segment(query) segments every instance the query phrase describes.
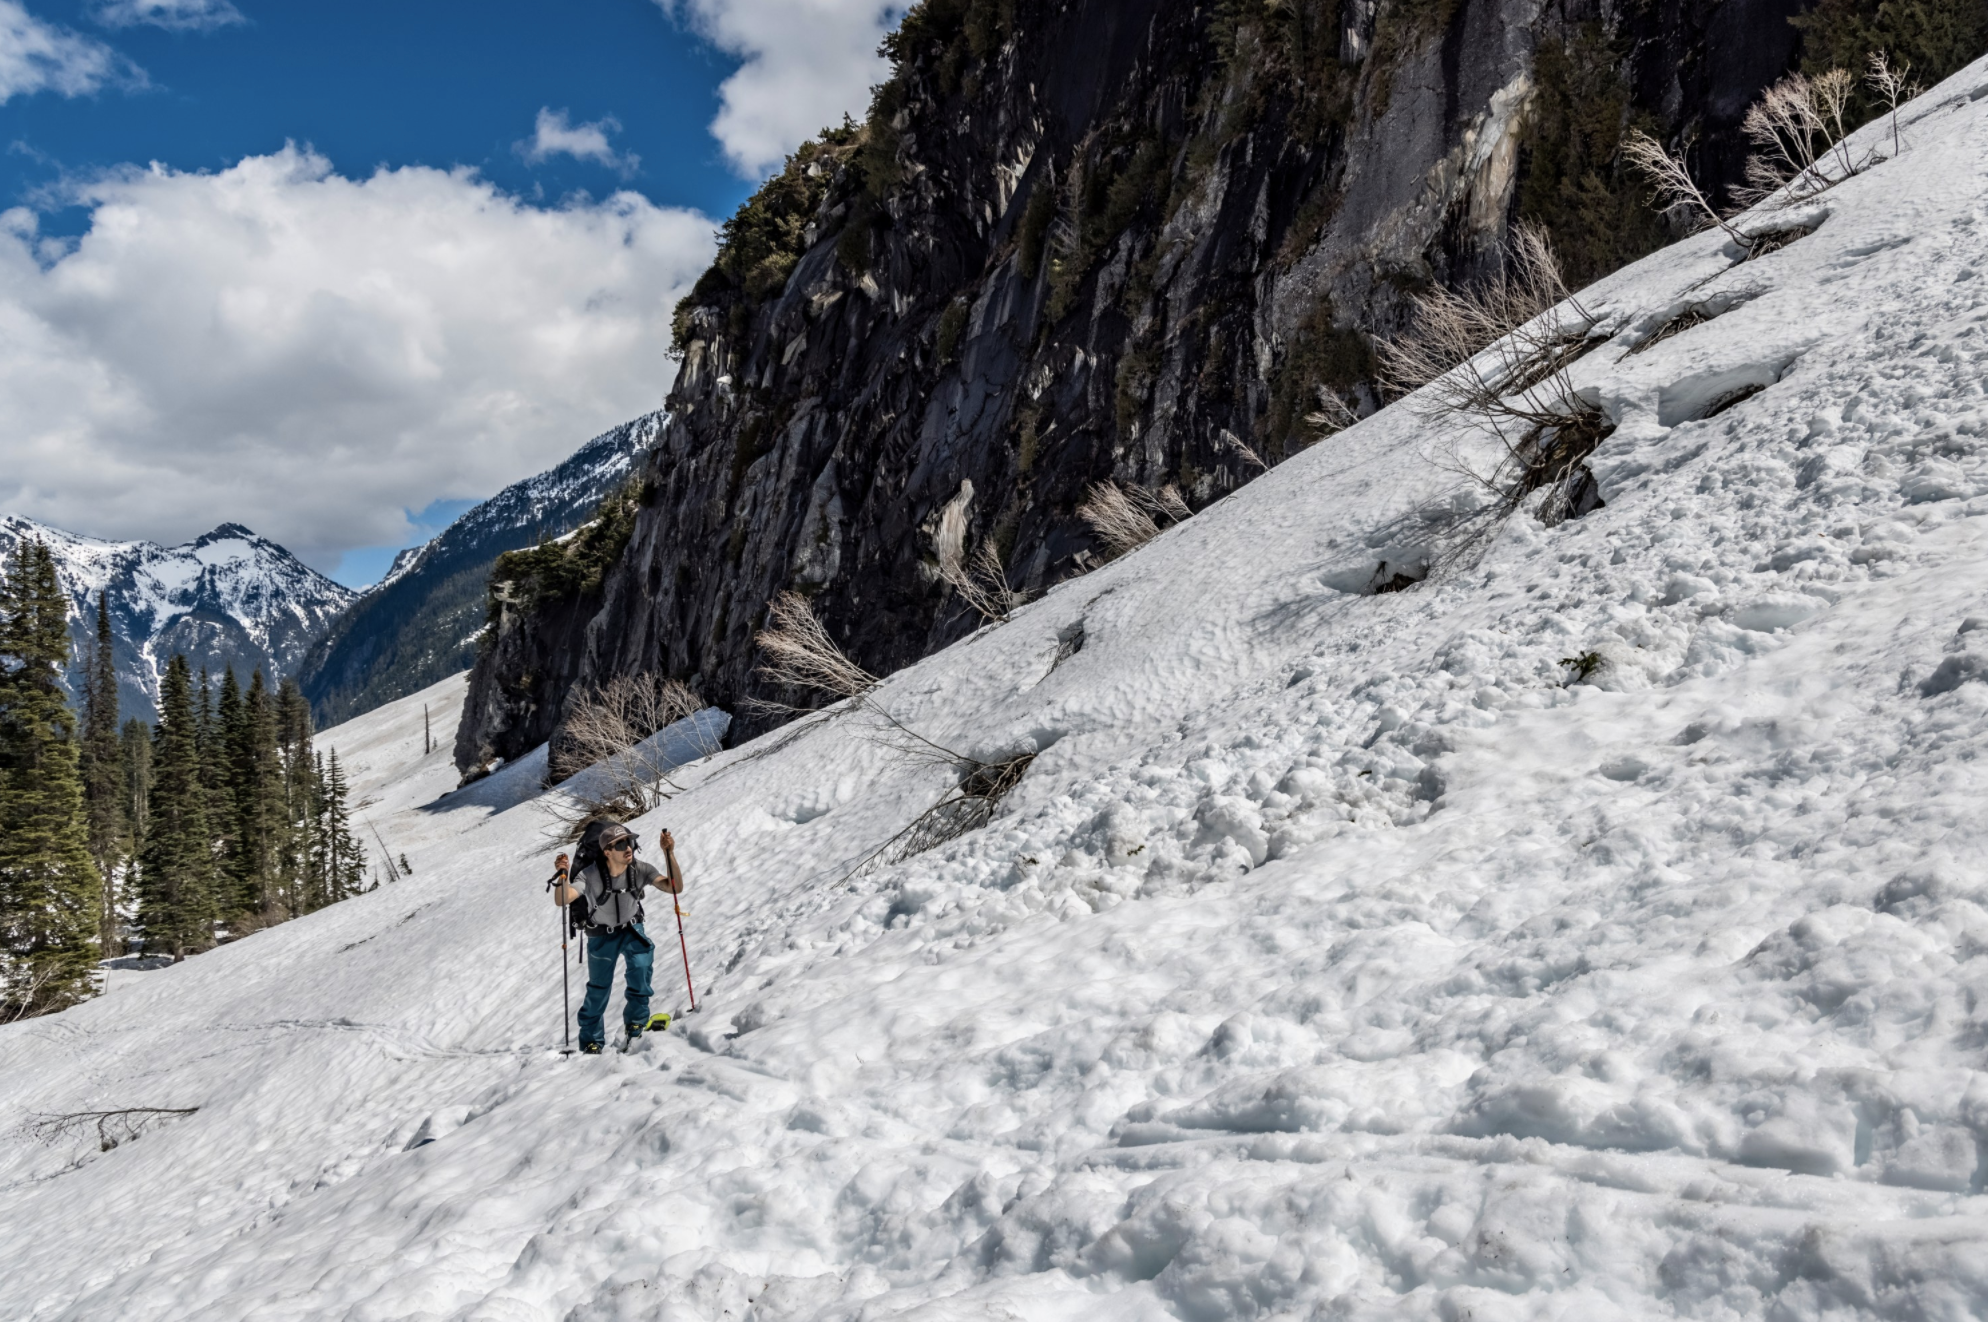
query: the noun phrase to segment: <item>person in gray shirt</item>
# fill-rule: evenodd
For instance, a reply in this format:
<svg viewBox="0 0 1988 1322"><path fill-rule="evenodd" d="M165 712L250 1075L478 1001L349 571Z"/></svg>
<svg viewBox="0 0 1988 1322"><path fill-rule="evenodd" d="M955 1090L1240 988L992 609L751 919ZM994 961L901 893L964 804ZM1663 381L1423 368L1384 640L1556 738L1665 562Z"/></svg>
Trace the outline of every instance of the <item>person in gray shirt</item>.
<svg viewBox="0 0 1988 1322"><path fill-rule="evenodd" d="M644 928L643 897L650 886L676 895L682 893L683 879L669 831L660 834L666 873L635 857L639 842L622 822L604 821L589 825L579 845L579 868L557 894L560 902L571 905L577 924L586 934L588 982L578 1019L581 1052L600 1055L605 1043L604 1020L617 963L626 963L623 1021L631 1046L651 1024L650 1004L655 946Z"/></svg>

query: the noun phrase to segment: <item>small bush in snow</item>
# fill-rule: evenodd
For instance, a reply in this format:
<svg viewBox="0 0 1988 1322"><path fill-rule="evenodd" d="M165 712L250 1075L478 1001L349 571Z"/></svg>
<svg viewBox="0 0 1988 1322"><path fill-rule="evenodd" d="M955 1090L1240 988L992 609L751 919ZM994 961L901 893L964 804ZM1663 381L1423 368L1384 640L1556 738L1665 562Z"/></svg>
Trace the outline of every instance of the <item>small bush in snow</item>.
<svg viewBox="0 0 1988 1322"><path fill-rule="evenodd" d="M940 518L936 539L939 578L952 588L958 599L988 622L1002 623L1027 600L1027 594L1009 588L1006 567L992 539L983 540L978 551L969 557L964 550L967 530L966 501L956 500L946 506ZM962 489L971 492L970 484Z"/></svg>
<svg viewBox="0 0 1988 1322"><path fill-rule="evenodd" d="M560 815L577 823L597 816L634 817L652 810L678 788L668 776L676 764L653 735L704 709L700 696L680 682L653 675L621 676L581 694L571 701L550 751L549 768L556 783L588 773L578 784L579 793L546 800L565 803ZM699 755L717 752L715 739L707 739Z"/></svg>
<svg viewBox="0 0 1988 1322"><path fill-rule="evenodd" d="M1496 494L1498 508L1508 512L1530 493L1552 485L1557 493L1540 514L1551 523L1593 507L1581 479L1583 462L1613 427L1598 408L1575 393L1568 369L1590 346L1586 335L1596 319L1569 295L1548 239L1538 228L1518 225L1503 270L1496 278L1468 290L1441 289L1414 297L1415 318L1407 334L1378 343L1384 385L1398 392L1419 392L1410 407L1430 418L1462 418L1496 438L1504 454L1493 473L1470 472Z"/></svg>
<svg viewBox="0 0 1988 1322"><path fill-rule="evenodd" d="M1114 482L1106 481L1089 487L1086 500L1076 511L1091 527L1095 535L1112 558L1123 555L1155 537L1164 526L1183 521L1192 514L1177 488L1170 484L1153 493L1137 486L1122 488Z"/></svg>
<svg viewBox="0 0 1988 1322"><path fill-rule="evenodd" d="M870 690L880 680L854 663L828 634L805 597L790 591L777 596L769 607L769 624L754 639L765 656L758 673L776 686L820 692L837 699L853 698Z"/></svg>

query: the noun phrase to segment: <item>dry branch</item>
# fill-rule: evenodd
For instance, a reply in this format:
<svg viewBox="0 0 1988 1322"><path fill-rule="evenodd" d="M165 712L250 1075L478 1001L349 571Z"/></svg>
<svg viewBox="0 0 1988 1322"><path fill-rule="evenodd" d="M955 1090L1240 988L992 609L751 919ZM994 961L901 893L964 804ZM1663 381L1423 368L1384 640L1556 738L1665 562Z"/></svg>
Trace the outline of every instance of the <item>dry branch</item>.
<svg viewBox="0 0 1988 1322"><path fill-rule="evenodd" d="M186 1108L135 1107L38 1116L29 1126L29 1132L39 1141L52 1142L80 1129L92 1126L97 1130L100 1151L109 1151L140 1136L147 1122L166 1117L181 1117L196 1114L200 1107Z"/></svg>
<svg viewBox="0 0 1988 1322"><path fill-rule="evenodd" d="M1735 242L1744 247L1748 245L1748 237L1718 213L1693 180L1681 156L1674 156L1660 143L1639 129L1631 129L1622 138L1622 151L1629 162L1646 176L1658 191L1657 205L1662 211L1681 205L1699 213L1708 223L1718 226Z"/></svg>
<svg viewBox="0 0 1988 1322"><path fill-rule="evenodd" d="M539 803L554 818L553 833L559 840L574 837L592 821L604 818L623 820L649 812L682 788L670 776L681 761L671 756L671 746L653 736L704 709L703 700L683 683L653 675L620 676L572 698L550 753L549 771L567 786L565 793L545 796ZM717 740L700 726L691 734L697 758L718 752Z"/></svg>
<svg viewBox="0 0 1988 1322"><path fill-rule="evenodd" d="M1543 232L1523 223L1516 228L1503 271L1494 278L1466 291L1440 289L1415 297L1416 316L1408 332L1379 344L1382 380L1396 391L1421 391L1412 407L1429 418L1460 418L1496 439L1502 454L1493 473L1464 470L1496 495L1495 509L1508 512L1529 494L1549 485L1557 489L1540 514L1550 522L1582 510L1573 494L1581 464L1611 428L1604 415L1575 391L1568 368L1591 346L1586 336L1595 319L1577 300L1570 299L1555 256Z"/></svg>
<svg viewBox="0 0 1988 1322"><path fill-rule="evenodd" d="M1027 601L1027 594L1009 588L1006 568L992 540L984 541L978 552L969 559L962 554L963 534L959 539L948 538L943 518L939 546L939 574L965 604L987 621L997 623L1006 621L1012 613Z"/></svg>
<svg viewBox="0 0 1988 1322"><path fill-rule="evenodd" d="M880 680L854 663L831 638L805 598L795 592L783 592L769 606L769 625L755 639L765 657L758 672L773 685L823 693L838 700L858 696L876 686Z"/></svg>

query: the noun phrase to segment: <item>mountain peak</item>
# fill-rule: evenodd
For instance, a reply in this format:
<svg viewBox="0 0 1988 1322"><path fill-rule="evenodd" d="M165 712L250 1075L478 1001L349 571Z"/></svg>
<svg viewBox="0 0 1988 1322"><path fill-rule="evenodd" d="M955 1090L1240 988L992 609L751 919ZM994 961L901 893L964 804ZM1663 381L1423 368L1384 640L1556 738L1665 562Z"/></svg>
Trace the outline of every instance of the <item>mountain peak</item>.
<svg viewBox="0 0 1988 1322"><path fill-rule="evenodd" d="M21 516L0 516L0 564L10 560L18 544L33 539L45 542L54 554L58 580L69 601L73 657L87 656L99 593L108 600L122 711L129 715L151 716L164 663L177 652L215 674L230 666L243 675L259 668L269 677L293 673L306 652L356 595L300 562L284 548L238 523L224 523L190 542L168 548L149 541L116 542L76 535Z"/></svg>

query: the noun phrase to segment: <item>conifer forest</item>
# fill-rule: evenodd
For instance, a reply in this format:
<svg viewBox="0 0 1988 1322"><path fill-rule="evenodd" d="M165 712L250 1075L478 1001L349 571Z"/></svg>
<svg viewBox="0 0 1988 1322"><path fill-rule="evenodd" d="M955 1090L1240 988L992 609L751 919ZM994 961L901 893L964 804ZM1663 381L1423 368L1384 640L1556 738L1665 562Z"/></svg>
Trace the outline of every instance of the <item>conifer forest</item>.
<svg viewBox="0 0 1988 1322"><path fill-rule="evenodd" d="M335 752L315 751L310 708L294 682L285 678L273 690L259 669L243 684L230 668L217 679L174 654L163 671L157 725L120 717L107 602L98 595L94 641L81 659L73 705L63 683L72 663L67 603L48 546L27 542L0 584L0 1023L59 1010L94 994L101 961L122 956L175 961L366 890L368 858L353 824L345 775Z"/></svg>

